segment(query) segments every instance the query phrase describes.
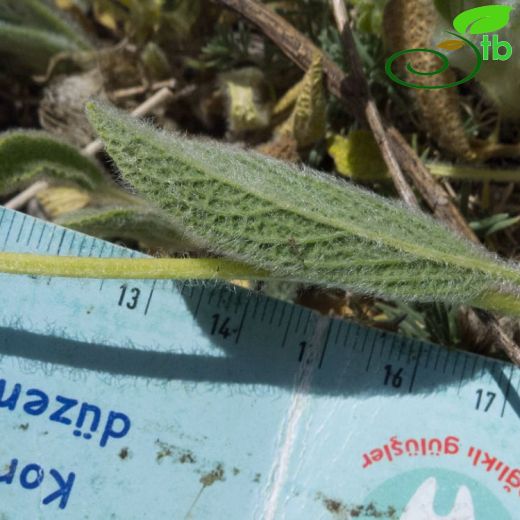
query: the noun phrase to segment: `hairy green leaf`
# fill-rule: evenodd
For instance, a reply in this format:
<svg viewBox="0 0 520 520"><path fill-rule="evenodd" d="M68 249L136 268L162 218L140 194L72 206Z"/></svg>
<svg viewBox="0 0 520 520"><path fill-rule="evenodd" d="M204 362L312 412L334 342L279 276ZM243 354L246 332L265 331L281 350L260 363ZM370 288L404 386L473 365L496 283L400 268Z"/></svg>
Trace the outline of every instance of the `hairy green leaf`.
<svg viewBox="0 0 520 520"><path fill-rule="evenodd" d="M1 0L0 5L0 53L3 67L14 69L24 69L34 73L44 73L47 69L50 60L55 54L62 53L71 54L92 49L92 46L81 30L70 21L63 18L43 0Z"/></svg>
<svg viewBox="0 0 520 520"><path fill-rule="evenodd" d="M76 149L42 132L18 132L6 133L0 137L0 194L6 194L31 183L39 177L54 181L59 185L38 193L38 199L47 215L61 225L104 238L119 238L135 240L149 247L162 247L171 250L193 250L198 249L194 244L183 237L181 232L168 217L145 202L125 192L109 179L94 162L80 154Z"/></svg>
<svg viewBox="0 0 520 520"><path fill-rule="evenodd" d="M14 131L0 135L0 194L6 194L26 186L38 178L54 179L73 182L89 189L93 189L105 182L105 176L99 166L89 159L81 155L75 148L56 139L43 132L35 131Z"/></svg>
<svg viewBox="0 0 520 520"><path fill-rule="evenodd" d="M51 34L62 37L76 44L77 48L89 49L91 46L88 39L76 24L69 19L63 17L61 13L55 8L51 7L51 2L44 0L2 0L0 7L0 19L8 23L21 26L32 27L47 31Z"/></svg>
<svg viewBox="0 0 520 520"><path fill-rule="evenodd" d="M34 73L44 73L47 68L49 60L53 55L63 52L71 52L78 49L64 38L42 30L28 27L21 27L4 23L0 21L0 53L6 57L11 65L17 69L23 68Z"/></svg>
<svg viewBox="0 0 520 520"><path fill-rule="evenodd" d="M351 289L360 292L407 300L467 303L519 313L520 270L454 234L424 214L407 210L401 205L308 168L301 170L287 163L212 142L167 135L142 124L115 110L95 103L88 103L88 113L92 123L125 177L145 196L178 222L187 232L215 252L269 271L277 278Z"/></svg>
<svg viewBox="0 0 520 520"><path fill-rule="evenodd" d="M84 209L68 213L57 218L56 223L95 236L107 239L121 238L135 240L148 247L156 247L180 251L194 250L198 249L191 241L184 237L182 232L175 223L160 212L152 208L136 206L114 206L108 207Z"/></svg>

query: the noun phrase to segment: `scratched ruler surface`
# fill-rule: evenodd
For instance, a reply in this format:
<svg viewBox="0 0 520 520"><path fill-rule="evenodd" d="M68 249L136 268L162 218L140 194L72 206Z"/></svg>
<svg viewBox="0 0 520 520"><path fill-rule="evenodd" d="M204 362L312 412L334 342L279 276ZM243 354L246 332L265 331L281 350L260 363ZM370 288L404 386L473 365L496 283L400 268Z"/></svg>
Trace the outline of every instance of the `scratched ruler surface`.
<svg viewBox="0 0 520 520"><path fill-rule="evenodd" d="M301 308L221 285L182 284L169 281L103 281L0 275L0 518L11 519L311 519L388 518L402 520L520 519L519 371L509 365L323 317ZM7 210L0 210L0 250L95 257L133 256L137 253Z"/></svg>

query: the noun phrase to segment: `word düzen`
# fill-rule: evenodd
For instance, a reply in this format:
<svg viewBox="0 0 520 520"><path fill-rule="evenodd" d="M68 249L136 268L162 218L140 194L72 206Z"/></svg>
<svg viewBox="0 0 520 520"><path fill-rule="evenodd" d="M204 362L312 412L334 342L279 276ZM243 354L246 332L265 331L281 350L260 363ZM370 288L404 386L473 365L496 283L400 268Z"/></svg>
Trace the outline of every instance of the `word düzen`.
<svg viewBox="0 0 520 520"><path fill-rule="evenodd" d="M120 439L127 435L131 426L130 418L123 413L110 410L104 419L102 429L100 426L104 415L100 407L85 402L80 404L78 400L60 395L56 395L53 401L46 392L36 388L28 388L22 398L22 386L17 382L7 397L6 392L6 383L5 379L0 379L0 407L12 411L16 409L19 403L23 398L22 411L31 416L39 416L49 412L48 420L67 426L73 426L72 434L76 437L82 437L90 440L96 433L100 432L99 447L105 447L110 439Z"/></svg>

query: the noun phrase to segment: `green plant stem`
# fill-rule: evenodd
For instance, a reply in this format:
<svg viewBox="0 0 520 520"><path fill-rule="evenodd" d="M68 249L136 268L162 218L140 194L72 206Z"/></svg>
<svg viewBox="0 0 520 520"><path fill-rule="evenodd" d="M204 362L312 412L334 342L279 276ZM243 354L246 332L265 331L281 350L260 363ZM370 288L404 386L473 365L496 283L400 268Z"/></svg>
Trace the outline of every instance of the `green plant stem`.
<svg viewBox="0 0 520 520"><path fill-rule="evenodd" d="M238 262L222 259L186 259L164 258L92 258L59 256L49 256L15 253L0 253L0 272L10 274L103 279L155 279L198 280L220 279L224 280L243 279L265 279L270 277L268 272L256 269Z"/></svg>
<svg viewBox="0 0 520 520"><path fill-rule="evenodd" d="M514 168L502 169L468 165L443 163L434 161L430 162L428 160L425 165L434 177L446 178L451 180L481 182L514 183L520 183L520 168ZM365 172L355 173L351 171L347 175L361 182L382 181L390 182L392 178L382 169L378 174L374 173L366 174Z"/></svg>
<svg viewBox="0 0 520 520"><path fill-rule="evenodd" d="M437 162L426 162L427 166L433 175L439 177L446 177L457 180L461 180L481 182L487 181L505 183L513 182L514 183L520 182L520 169L501 169L459 165L454 165Z"/></svg>
<svg viewBox="0 0 520 520"><path fill-rule="evenodd" d="M205 258L201 259L151 258L93 258L39 255L23 253L0 253L0 273L22 275L102 279L162 279L185 280L259 280L276 279L269 271L254 268L242 263L224 259ZM520 300L517 296L497 291L495 292L487 291L472 301L472 305L487 310L520 317Z"/></svg>

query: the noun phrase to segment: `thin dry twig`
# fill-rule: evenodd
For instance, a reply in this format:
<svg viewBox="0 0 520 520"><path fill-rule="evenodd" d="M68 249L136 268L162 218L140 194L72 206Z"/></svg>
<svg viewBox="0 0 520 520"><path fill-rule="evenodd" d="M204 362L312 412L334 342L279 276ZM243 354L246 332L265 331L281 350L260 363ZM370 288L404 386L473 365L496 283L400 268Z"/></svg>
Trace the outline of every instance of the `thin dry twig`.
<svg viewBox="0 0 520 520"><path fill-rule="evenodd" d="M485 314L492 331L492 336L495 341L495 343L507 356L512 362L518 366L520 366L520 350L519 345L506 334L498 322L495 316L489 314ZM479 316L482 322L486 324L486 320Z"/></svg>
<svg viewBox="0 0 520 520"><path fill-rule="evenodd" d="M116 90L110 93L110 97L114 99L121 99L135 96L145 94L148 92L155 92L161 89L166 88L173 89L177 86L177 82L174 78L166 80L157 82L150 85L141 85L133 87L122 89Z"/></svg>
<svg viewBox="0 0 520 520"><path fill-rule="evenodd" d="M500 348L516 365L520 366L520 350L517 344L505 332L495 316L484 310L467 308L469 309L463 309L462 314L464 318L464 325L478 344L488 348L492 346Z"/></svg>
<svg viewBox="0 0 520 520"><path fill-rule="evenodd" d="M399 131L394 127L388 128L388 133L384 132L381 116L377 117L377 108L374 101L369 98L367 82L348 21L348 13L345 6L344 0L331 0L335 17L344 42L353 76L356 80L356 84L362 85L366 101L366 108L372 103L376 114L373 119L380 122L382 135L377 134L367 114L367 118L376 139L383 139L392 154L395 150L403 168L413 180L415 185L436 216L441 220L450 224L457 232L461 232L473 241L478 242L477 238L458 209L452 202L448 191L434 179L429 171ZM488 312L480 311L474 313L480 325L487 326L490 335L496 345L516 364L520 366L520 348L503 330L495 317ZM401 196L407 205L414 206L405 198L399 190ZM397 182L394 174L392 176L398 188Z"/></svg>
<svg viewBox="0 0 520 520"><path fill-rule="evenodd" d="M351 77L357 86L358 91L357 100L363 108L365 119L372 132L379 147L397 191L406 204L412 207L418 207L418 200L405 178L386 133L381 115L373 98L370 93L368 84L349 24L349 19L344 0L331 0L335 19L343 41L347 56Z"/></svg>
<svg viewBox="0 0 520 520"><path fill-rule="evenodd" d="M394 127L390 127L387 134L393 145L403 169L408 176L413 179L414 184L436 217L447 224L451 228L458 233L462 234L475 243L479 243L478 238L468 225L462 214L452 201L446 189L435 180L428 169L414 151L398 130Z"/></svg>
<svg viewBox="0 0 520 520"><path fill-rule="evenodd" d="M44 181L37 181L31 185L11 199L4 204L4 207L15 210L19 210L24 206L32 199L41 191L48 188L48 183Z"/></svg>
<svg viewBox="0 0 520 520"><path fill-rule="evenodd" d="M322 64L327 81L329 90L340 98L341 84L345 79L345 75L337 65L308 39L289 23L280 16L258 1L244 0L219 0L220 3L237 12L261 29L264 34L271 39L288 58L305 71L309 68L316 53L322 55Z"/></svg>

